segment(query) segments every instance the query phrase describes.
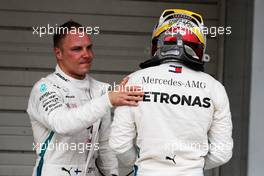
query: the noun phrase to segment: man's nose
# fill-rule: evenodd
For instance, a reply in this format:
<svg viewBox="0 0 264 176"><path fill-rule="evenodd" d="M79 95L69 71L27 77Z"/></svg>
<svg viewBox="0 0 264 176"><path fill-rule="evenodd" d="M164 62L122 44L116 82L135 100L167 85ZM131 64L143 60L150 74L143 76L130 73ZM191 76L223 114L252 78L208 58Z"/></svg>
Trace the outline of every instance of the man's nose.
<svg viewBox="0 0 264 176"><path fill-rule="evenodd" d="M92 58L93 56L93 51L90 49L84 49L83 56L83 57Z"/></svg>

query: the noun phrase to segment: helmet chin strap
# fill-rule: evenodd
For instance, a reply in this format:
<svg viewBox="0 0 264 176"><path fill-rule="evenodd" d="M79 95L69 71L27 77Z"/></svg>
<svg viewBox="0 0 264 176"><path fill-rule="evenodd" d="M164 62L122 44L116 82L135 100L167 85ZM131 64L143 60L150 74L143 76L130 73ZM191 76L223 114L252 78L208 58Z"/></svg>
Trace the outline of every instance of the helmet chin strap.
<svg viewBox="0 0 264 176"><path fill-rule="evenodd" d="M204 71L204 67L202 62L201 64L198 60L197 63L189 58L191 56L186 55L183 44L182 40L182 36L179 34L177 34L177 44L169 45L164 45L160 46L155 55L150 59L142 63L140 63L139 67L143 69L144 68L155 66L157 66L164 63L171 62L180 62L192 69L198 71Z"/></svg>

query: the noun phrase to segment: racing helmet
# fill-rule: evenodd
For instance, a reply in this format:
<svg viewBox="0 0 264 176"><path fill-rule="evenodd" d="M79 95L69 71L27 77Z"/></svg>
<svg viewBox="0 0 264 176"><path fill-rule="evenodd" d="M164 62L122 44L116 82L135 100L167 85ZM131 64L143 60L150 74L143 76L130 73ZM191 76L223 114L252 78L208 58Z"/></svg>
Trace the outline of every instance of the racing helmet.
<svg viewBox="0 0 264 176"><path fill-rule="evenodd" d="M140 68L144 68L161 64L165 62L169 62L174 61L181 62L195 70L203 70L204 63L209 60L207 56L209 55L205 56L206 43L206 37L203 33L203 29L204 25L202 17L198 14L187 10L177 9L166 9L161 15L158 22L154 28L152 35L151 56L152 58L140 64Z"/></svg>

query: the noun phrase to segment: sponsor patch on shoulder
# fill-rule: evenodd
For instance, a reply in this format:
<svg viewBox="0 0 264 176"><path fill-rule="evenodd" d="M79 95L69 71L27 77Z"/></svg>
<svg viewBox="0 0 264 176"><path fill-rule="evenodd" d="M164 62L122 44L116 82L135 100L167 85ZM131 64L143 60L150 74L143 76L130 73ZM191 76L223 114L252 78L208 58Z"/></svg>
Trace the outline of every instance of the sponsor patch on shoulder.
<svg viewBox="0 0 264 176"><path fill-rule="evenodd" d="M45 83L42 83L39 88L40 92L43 93L47 91L47 87Z"/></svg>
<svg viewBox="0 0 264 176"><path fill-rule="evenodd" d="M168 69L169 72L178 73L182 73L182 69L183 71L182 66L169 65L169 71Z"/></svg>

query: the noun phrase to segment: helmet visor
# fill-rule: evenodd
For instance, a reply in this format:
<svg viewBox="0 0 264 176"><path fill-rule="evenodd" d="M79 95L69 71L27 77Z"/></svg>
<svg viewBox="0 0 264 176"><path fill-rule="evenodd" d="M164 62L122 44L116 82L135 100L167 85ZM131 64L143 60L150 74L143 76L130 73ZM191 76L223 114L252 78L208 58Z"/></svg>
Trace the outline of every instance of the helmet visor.
<svg viewBox="0 0 264 176"><path fill-rule="evenodd" d="M196 35L191 31L185 28L177 27L175 28L171 28L167 31L166 31L165 35L162 40L163 40L163 45L177 45L178 38L176 37L180 35L186 53L196 59L202 60L204 48L204 46L200 41Z"/></svg>

